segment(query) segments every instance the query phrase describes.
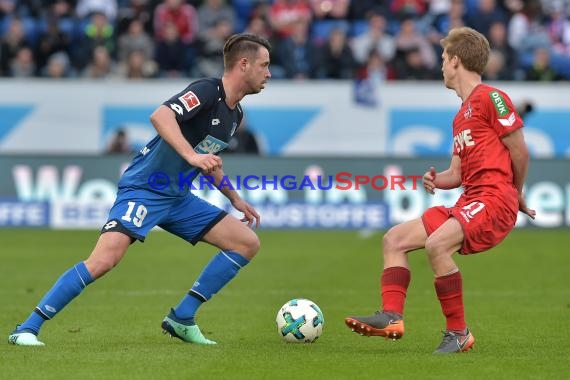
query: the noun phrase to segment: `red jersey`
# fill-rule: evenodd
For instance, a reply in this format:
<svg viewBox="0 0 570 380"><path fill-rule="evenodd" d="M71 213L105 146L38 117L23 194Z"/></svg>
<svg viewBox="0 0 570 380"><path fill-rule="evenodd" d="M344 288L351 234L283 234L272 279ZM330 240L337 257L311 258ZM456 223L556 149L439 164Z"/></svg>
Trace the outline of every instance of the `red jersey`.
<svg viewBox="0 0 570 380"><path fill-rule="evenodd" d="M481 84L476 87L462 105L453 122L453 135L454 153L461 158L461 180L464 191L464 196L469 199L483 195L505 196L517 198L517 191L513 183L512 163L508 149L502 142L503 137L523 126L523 121L517 113L509 97L502 91L485 84Z"/></svg>

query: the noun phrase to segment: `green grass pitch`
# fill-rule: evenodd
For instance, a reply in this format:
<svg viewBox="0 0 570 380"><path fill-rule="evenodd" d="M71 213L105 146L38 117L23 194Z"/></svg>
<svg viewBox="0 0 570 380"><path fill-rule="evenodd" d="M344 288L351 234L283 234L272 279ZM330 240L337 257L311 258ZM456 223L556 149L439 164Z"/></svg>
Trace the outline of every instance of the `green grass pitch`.
<svg viewBox="0 0 570 380"><path fill-rule="evenodd" d="M395 342L375 337L362 337L349 331L342 321L347 314L369 314L379 307L378 288L381 264L380 233L308 231L260 231L262 251L228 286L200 310L197 320L206 336L220 343L212 347L189 345L161 334L160 322L171 306L176 305L215 250L204 243L194 247L171 235L157 231L151 233L145 244L134 244L121 264L105 277L91 285L57 317L44 325L40 338L48 345L42 348L10 346L5 339L16 324L26 317L44 293L62 272L89 254L99 233L92 231L0 230L0 297L2 308L0 323L4 341L0 346L0 378L9 379L407 379L570 379L570 232L566 230L516 230L498 247L487 253L457 259L464 278L464 297L467 321L477 340L474 350L468 353L442 357L432 355L445 325L434 291L432 274L422 250L411 254L412 279L406 306L406 336ZM294 297L310 298L320 306L325 316L324 333L315 344L285 344L277 335L275 316L280 305Z"/></svg>

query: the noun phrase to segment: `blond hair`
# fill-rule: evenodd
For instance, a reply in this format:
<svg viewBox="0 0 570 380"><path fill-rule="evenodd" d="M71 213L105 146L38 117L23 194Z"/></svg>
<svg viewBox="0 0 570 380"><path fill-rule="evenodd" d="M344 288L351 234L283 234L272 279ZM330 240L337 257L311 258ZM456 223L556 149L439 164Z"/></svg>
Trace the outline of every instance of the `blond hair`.
<svg viewBox="0 0 570 380"><path fill-rule="evenodd" d="M485 36L473 29L468 27L458 27L450 30L447 36L440 41L440 44L447 53L448 58L456 56L460 59L462 64L466 70L478 73L482 75L488 63L490 52L490 46L488 41Z"/></svg>

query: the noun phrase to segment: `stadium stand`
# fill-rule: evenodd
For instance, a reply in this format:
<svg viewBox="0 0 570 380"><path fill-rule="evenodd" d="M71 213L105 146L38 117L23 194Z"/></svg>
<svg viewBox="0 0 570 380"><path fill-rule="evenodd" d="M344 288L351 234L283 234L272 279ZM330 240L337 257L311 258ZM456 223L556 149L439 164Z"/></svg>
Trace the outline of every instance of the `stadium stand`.
<svg viewBox="0 0 570 380"><path fill-rule="evenodd" d="M212 39L224 38L228 27L232 33L259 29L250 22L264 22L275 52L303 55L306 50L313 49L310 65L318 66L331 56L329 45L332 30L344 30L345 38L339 47L345 57L334 61L344 66L326 70L331 73L349 70L355 79L367 64L362 58L372 55L370 50L386 48L386 40L395 40L396 47L393 55L381 52L387 80L424 79L437 79L440 54L439 40L452 27L462 25L473 27L494 40L493 31L498 23L506 33L506 44L492 45L494 73L499 72L501 80L570 80L570 0L418 0L412 1L390 0L136 0L1 0L0 5L0 77L51 77L47 65L54 54L62 63L66 56L70 66L60 78L75 78L89 76L86 70L102 55L98 46L106 47L110 62L100 77L129 78L194 77L211 71L204 69L217 58L208 56ZM137 20L144 26L140 40L149 40L154 46L140 46L145 54L131 54L138 44L131 40L128 54L121 50L133 20ZM274 79L292 79L296 73L286 67L288 58L275 55L272 66L277 74ZM308 70L301 79L346 79L345 75L327 74L317 70ZM381 15L385 21L384 32L379 34L369 29L373 15ZM419 37L403 43L401 25L415 30ZM292 30L304 30L307 35L303 39L291 35ZM370 32L370 37L363 49L361 36ZM134 70L145 74L133 75L133 65L146 68ZM31 50L33 63L26 65ZM179 57L181 48L187 53ZM408 62L413 62L414 67L407 67ZM537 72L550 74L536 76Z"/></svg>

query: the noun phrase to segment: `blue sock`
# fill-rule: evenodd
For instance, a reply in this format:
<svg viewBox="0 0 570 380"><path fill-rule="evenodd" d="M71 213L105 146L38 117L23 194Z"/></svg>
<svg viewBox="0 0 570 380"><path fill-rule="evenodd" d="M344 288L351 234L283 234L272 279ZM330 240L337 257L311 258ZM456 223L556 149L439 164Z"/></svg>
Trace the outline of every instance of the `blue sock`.
<svg viewBox="0 0 570 380"><path fill-rule="evenodd" d="M228 283L238 272L243 267L250 262L241 255L235 252L224 252L222 251L212 258L203 271L189 292L173 310L176 317L193 323L193 319L198 309L204 302L208 300Z"/></svg>
<svg viewBox="0 0 570 380"><path fill-rule="evenodd" d="M25 330L38 334L43 323L47 320L51 319L60 311L72 300L81 293L86 286L93 282L93 280L84 263L80 262L63 274L49 291L43 297L35 309L26 320L18 327L18 331Z"/></svg>

